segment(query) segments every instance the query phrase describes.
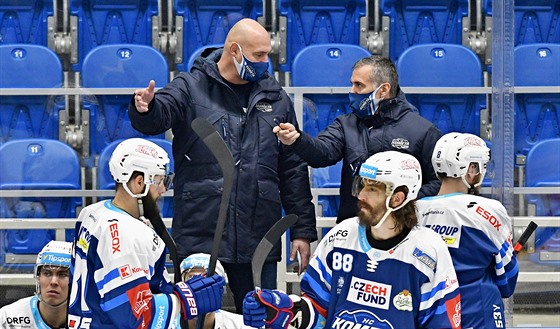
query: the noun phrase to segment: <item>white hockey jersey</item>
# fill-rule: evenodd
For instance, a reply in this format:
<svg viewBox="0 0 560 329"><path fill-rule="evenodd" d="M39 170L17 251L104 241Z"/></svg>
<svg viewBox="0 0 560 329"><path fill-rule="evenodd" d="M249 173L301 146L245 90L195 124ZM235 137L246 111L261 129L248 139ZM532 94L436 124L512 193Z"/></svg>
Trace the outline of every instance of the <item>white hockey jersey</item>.
<svg viewBox="0 0 560 329"><path fill-rule="evenodd" d="M13 303L0 308L0 329L52 329L43 321L38 308L39 299L35 296L23 298Z"/></svg>
<svg viewBox="0 0 560 329"><path fill-rule="evenodd" d="M177 296L173 295L173 287L165 266L165 245L152 228L113 205L111 200L105 200L84 208L79 215L81 226L76 234L71 273L71 287L69 309L69 328L178 328L180 304Z"/></svg>
<svg viewBox="0 0 560 329"><path fill-rule="evenodd" d="M459 281L462 306L462 320L463 328L505 328L504 309L502 298L506 298L512 295L516 284L518 273L518 267L516 258L513 252L511 220L502 204L498 201L482 197L460 193L424 198L416 202L420 224L425 226L440 234L450 251Z"/></svg>
<svg viewBox="0 0 560 329"><path fill-rule="evenodd" d="M380 250L372 248L367 239L365 226L361 225L356 217L344 221L333 228L321 241L302 279L301 288L305 295L313 301L315 312L321 314L315 328L407 329L422 328L460 328L460 298L457 281L450 255L445 245L439 236L432 231L421 227L414 227L402 241L389 250Z"/></svg>

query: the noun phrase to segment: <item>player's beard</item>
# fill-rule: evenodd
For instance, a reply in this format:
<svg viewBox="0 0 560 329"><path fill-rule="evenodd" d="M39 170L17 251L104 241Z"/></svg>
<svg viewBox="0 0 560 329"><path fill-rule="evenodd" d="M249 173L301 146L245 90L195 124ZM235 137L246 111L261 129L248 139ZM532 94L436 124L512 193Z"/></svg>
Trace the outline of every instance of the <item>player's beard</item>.
<svg viewBox="0 0 560 329"><path fill-rule="evenodd" d="M358 217L361 224L368 226L375 226L380 220L384 214L387 209L384 205L377 207L373 207L365 202L361 201L358 201L358 208L360 209L358 213Z"/></svg>
<svg viewBox="0 0 560 329"><path fill-rule="evenodd" d="M142 201L144 209L144 216L149 219L152 219L157 217L155 216L160 216L160 212L156 199L150 194L152 193L148 193L146 196L142 197Z"/></svg>

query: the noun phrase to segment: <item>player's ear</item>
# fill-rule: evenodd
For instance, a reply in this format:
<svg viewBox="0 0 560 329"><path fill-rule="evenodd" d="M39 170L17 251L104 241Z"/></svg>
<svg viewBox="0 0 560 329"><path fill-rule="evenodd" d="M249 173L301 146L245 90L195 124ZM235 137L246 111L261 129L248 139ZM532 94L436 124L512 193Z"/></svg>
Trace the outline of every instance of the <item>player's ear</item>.
<svg viewBox="0 0 560 329"><path fill-rule="evenodd" d="M398 191L393 194L391 198L390 206L393 208L400 206L404 201L405 200L405 196L404 192L400 191Z"/></svg>

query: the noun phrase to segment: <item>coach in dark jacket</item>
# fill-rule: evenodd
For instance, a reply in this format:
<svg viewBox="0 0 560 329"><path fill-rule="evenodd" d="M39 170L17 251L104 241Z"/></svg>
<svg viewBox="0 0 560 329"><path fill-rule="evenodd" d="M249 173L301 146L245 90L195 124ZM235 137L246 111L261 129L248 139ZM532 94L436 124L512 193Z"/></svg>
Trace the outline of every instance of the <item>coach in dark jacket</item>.
<svg viewBox="0 0 560 329"><path fill-rule="evenodd" d="M290 229L293 256L298 249L306 265L310 255L310 242L317 239L315 215L310 188L307 164L279 142L272 129L279 122L290 122L297 126L293 105L289 97L274 78L268 75L267 70L270 39L265 29L253 20L243 19L230 30L223 49L218 49L197 59L190 73L181 73L169 84L154 94L154 83L150 82L149 88L137 90L129 108L129 115L134 128L146 134L159 134L171 128L173 133L173 152L176 173L174 187L174 214L172 232L181 258L197 252L210 253L223 189L223 176L217 161L191 128L192 119L203 116L216 128L231 151L235 162L234 185L229 204L226 224L219 257L226 270L238 311L241 311L244 294L252 289L251 258L259 242L268 230L282 215L282 208L299 216L299 222ZM263 270L262 285L276 287L276 262L281 259L279 243L269 256Z"/></svg>
<svg viewBox="0 0 560 329"><path fill-rule="evenodd" d="M438 194L440 183L431 164L431 155L436 142L441 136L441 132L430 122L419 115L417 110L406 99L398 84L398 75L394 65L389 59L377 56L372 56L360 60L354 64L351 80L352 88L349 96L352 113L340 116L315 138L302 132L288 122L272 129L283 143L288 145L312 167L325 167L343 160L340 190L340 205L337 222L358 215L357 198L352 195L353 174L368 157L382 151L395 150L410 154L417 158L422 166L423 184L419 192L418 198Z"/></svg>

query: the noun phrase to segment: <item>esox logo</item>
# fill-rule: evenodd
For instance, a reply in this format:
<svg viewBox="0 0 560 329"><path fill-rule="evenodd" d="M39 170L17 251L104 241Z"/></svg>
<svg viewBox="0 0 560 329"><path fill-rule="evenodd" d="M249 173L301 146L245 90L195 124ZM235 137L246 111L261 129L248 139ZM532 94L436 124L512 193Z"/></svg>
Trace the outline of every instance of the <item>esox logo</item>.
<svg viewBox="0 0 560 329"><path fill-rule="evenodd" d="M480 215L483 219L487 220L498 232L501 226L501 225L500 221L492 214L491 213L480 206L476 205L475 212ZM476 202L472 202L466 207L470 208L474 207L476 204Z"/></svg>
<svg viewBox="0 0 560 329"><path fill-rule="evenodd" d="M110 224L109 227L111 235L112 254L113 253L114 254L117 252L121 252L120 247L120 238L118 226L118 222L116 219L112 220L108 222L115 221L115 223Z"/></svg>

